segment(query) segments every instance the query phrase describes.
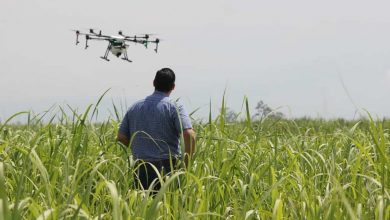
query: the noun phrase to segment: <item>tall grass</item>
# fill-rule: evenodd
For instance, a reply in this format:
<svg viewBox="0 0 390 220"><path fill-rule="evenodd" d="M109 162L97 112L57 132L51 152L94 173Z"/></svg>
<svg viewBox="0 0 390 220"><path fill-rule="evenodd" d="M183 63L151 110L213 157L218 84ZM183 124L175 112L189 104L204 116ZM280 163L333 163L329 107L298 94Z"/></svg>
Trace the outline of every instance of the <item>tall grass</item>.
<svg viewBox="0 0 390 220"><path fill-rule="evenodd" d="M241 122L229 123L225 120L225 103L223 99L221 114L214 119L210 115L207 123L196 123L195 128L198 134L197 151L188 170L181 169L165 179L160 191L154 195L148 190L132 190L134 163L129 157L130 149L125 149L115 141L121 115L114 109L116 118L100 123L92 122L97 111L96 105L90 106L81 115L74 110L72 115L68 115L62 110L48 123L43 121L42 117L29 116L25 125L9 125L10 120L0 126L0 219L61 219L65 218L88 219L194 219L382 219L390 219L390 163L389 121L377 121L373 119L356 121L336 120L329 121L317 119L277 120L270 118L260 121L253 121L250 116L248 100L244 99L244 118Z"/></svg>

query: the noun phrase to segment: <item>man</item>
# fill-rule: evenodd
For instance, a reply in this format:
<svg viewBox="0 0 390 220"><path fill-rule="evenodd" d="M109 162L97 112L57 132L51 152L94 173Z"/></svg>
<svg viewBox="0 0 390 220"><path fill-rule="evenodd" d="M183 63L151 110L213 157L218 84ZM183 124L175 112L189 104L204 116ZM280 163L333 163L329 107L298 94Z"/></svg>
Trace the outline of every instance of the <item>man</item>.
<svg viewBox="0 0 390 220"><path fill-rule="evenodd" d="M163 68L156 73L153 83L155 90L153 94L137 102L130 107L125 116L121 124L117 137L118 141L127 146L131 145L132 155L136 161L137 159L135 179L136 187L142 186L143 189L148 189L151 183L157 178L157 174L151 165L156 167L163 175L169 173L172 167L175 168L176 160L180 160L182 156L180 145L180 138L182 133L185 147L184 162L187 167L189 160L195 151L195 134L188 114L182 105L176 103L170 100L169 96L175 87L175 74L170 68ZM156 190L160 189L160 184L158 181L154 188Z"/></svg>

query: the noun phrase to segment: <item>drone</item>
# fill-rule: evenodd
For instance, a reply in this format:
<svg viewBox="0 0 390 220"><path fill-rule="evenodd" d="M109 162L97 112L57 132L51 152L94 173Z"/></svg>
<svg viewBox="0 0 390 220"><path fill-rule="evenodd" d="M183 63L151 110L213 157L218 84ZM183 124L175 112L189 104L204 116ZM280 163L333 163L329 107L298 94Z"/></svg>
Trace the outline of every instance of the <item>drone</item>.
<svg viewBox="0 0 390 220"><path fill-rule="evenodd" d="M78 30L73 30L76 34L76 45L80 44L79 36L85 36L85 49L89 48L88 41L92 40L108 41L108 46L104 55L104 56L99 57L107 61L111 61L108 59L109 51L118 58L123 55L122 59L129 62L133 62L128 59L127 50L129 46L126 42L133 42L136 44L142 44L147 49L149 44L155 44L155 48L154 50L157 54L158 50L158 46L160 42L160 39L156 38L154 40L150 40L150 36L154 34L135 35L131 36L124 35L122 31L118 31L118 36L113 36L103 35L100 29L98 33L95 29L89 29L89 33L83 33Z"/></svg>

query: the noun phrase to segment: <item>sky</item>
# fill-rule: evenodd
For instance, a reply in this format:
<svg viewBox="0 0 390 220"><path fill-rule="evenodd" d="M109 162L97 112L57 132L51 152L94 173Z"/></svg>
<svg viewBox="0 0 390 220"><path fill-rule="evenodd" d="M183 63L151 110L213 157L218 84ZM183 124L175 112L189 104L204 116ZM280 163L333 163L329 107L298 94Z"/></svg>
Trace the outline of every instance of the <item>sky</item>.
<svg viewBox="0 0 390 220"><path fill-rule="evenodd" d="M168 66L176 72L176 88L171 97L181 99L189 112L200 108L193 117L201 118L206 116L211 106L214 117L220 107L224 90L228 107L237 112L241 110L244 97L248 97L252 112L260 100L289 117L355 118L358 112L368 111L379 117L390 117L390 103L387 97L390 92L390 1L335 0L319 1L305 0L283 1L245 0L150 1L116 0L109 1L7 0L1 0L0 15L0 122L17 112L28 110L38 113L43 112L54 106L69 106L82 111L90 104L95 103L104 92L109 89L99 108L103 119L112 114L112 102L123 109L153 92L152 81L157 70ZM120 30L127 34L155 33L163 40L157 54L151 49L146 50L140 45L129 44L128 54L133 63L127 63L110 55L110 63L100 59L108 44L104 42L90 42L90 47L85 51L83 39L76 47L74 29L85 31L91 27L101 29L103 34L114 35Z"/></svg>

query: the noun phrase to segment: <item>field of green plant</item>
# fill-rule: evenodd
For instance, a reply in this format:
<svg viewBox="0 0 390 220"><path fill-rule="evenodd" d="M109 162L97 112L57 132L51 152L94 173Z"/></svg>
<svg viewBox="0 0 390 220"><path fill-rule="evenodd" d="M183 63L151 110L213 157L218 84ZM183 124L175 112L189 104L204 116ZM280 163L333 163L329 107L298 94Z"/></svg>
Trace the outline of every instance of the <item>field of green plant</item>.
<svg viewBox="0 0 390 220"><path fill-rule="evenodd" d="M182 169L163 179L164 183L161 190L153 196L149 190L132 190L134 161L129 158L131 151L115 142L120 116L97 124L92 119L96 109L90 108L80 114L57 114L54 121L42 115L38 116L29 115L25 125L11 125L12 120L0 124L0 219L198 219L390 219L390 121L366 120L357 121L308 119L293 120L265 118L253 122L247 110L242 120L234 123L226 123L223 106L220 115L202 123L194 123L198 136L197 150L188 169Z"/></svg>

